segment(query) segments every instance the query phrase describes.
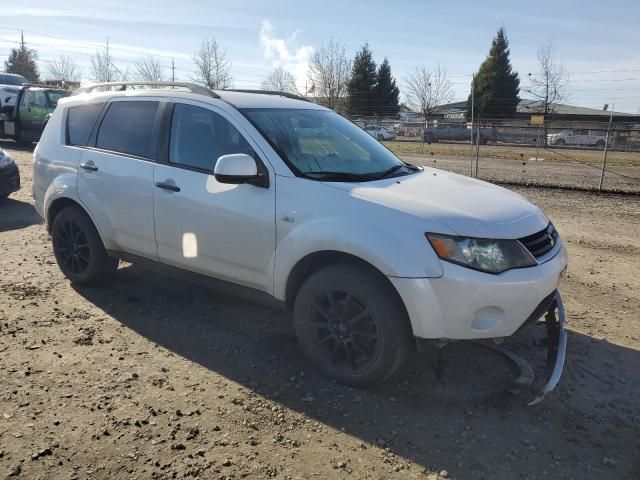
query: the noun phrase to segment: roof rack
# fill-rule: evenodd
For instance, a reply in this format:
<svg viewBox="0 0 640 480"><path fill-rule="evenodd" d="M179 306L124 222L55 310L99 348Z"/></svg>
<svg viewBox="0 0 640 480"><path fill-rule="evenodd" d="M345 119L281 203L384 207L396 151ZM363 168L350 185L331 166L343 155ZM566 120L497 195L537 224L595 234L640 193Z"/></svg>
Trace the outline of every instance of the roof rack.
<svg viewBox="0 0 640 480"><path fill-rule="evenodd" d="M30 88L28 87L44 88L54 90L69 90L62 87L54 86L52 85L42 84L27 82L28 83L23 83L19 86L21 87Z"/></svg>
<svg viewBox="0 0 640 480"><path fill-rule="evenodd" d="M203 95L215 98L220 98L220 96L207 87L188 82L153 81L125 81L121 82L113 82L97 83L81 87L75 91L74 95L91 92L98 88L105 87L122 87L121 90L125 90L129 87L140 86L165 87L179 87L187 89L190 92L196 94Z"/></svg>
<svg viewBox="0 0 640 480"><path fill-rule="evenodd" d="M287 98L299 100L308 102L309 100L303 97L298 95L280 91L261 90L245 89L226 89L222 91L225 91L247 93L262 94L269 95L282 96Z"/></svg>

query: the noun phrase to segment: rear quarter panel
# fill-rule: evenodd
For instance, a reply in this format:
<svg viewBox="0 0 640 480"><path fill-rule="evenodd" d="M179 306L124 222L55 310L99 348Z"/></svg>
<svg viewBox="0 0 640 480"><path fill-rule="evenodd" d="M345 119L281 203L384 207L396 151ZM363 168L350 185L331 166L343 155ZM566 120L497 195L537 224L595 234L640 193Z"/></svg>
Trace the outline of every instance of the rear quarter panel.
<svg viewBox="0 0 640 480"><path fill-rule="evenodd" d="M33 173L33 193L36 210L46 221L46 213L52 202L59 198L66 197L77 201L76 188L76 176L77 166L82 153L80 148L65 146L65 125L66 112L64 108L58 106L52 115L34 152Z"/></svg>

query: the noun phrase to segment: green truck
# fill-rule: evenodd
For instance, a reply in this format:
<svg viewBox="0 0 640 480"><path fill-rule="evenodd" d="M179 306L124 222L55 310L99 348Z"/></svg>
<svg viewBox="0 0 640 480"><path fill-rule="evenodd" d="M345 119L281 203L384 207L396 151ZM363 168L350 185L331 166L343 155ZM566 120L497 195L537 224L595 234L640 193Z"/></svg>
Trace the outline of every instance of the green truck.
<svg viewBox="0 0 640 480"><path fill-rule="evenodd" d="M71 95L72 91L46 86L25 85L14 89L15 97L1 99L0 106L0 138L10 138L20 143L30 143L38 141L50 114L55 110L58 99Z"/></svg>

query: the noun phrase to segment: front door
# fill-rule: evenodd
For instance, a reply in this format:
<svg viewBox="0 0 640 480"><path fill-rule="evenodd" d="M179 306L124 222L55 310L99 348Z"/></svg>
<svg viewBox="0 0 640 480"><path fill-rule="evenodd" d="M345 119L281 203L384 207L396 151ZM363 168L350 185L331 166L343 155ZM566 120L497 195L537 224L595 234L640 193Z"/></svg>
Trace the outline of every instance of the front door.
<svg viewBox="0 0 640 480"><path fill-rule="evenodd" d="M38 139L44 120L49 112L47 108L47 99L44 91L40 90L26 90L23 94L18 109L18 121L19 127L17 133L20 140L34 140Z"/></svg>
<svg viewBox="0 0 640 480"><path fill-rule="evenodd" d="M157 151L156 144L155 126L160 102L142 100L130 101L124 97L123 101L115 101L109 104L90 147L83 151L78 169L77 188L80 199L97 223L102 233L108 240L109 248L153 259L157 258L153 217L153 178L154 162ZM69 116L83 113L70 111ZM74 119L70 117L68 122L73 126Z"/></svg>
<svg viewBox="0 0 640 480"><path fill-rule="evenodd" d="M170 139L165 162L156 164L154 176L154 211L158 257L162 262L271 293L273 282L273 261L275 250L275 188L271 171L271 187L265 188L247 184L235 185L219 183L212 174L216 161L222 154L247 153L260 160L248 136L229 120L223 111L211 106L182 103L175 105L172 113Z"/></svg>

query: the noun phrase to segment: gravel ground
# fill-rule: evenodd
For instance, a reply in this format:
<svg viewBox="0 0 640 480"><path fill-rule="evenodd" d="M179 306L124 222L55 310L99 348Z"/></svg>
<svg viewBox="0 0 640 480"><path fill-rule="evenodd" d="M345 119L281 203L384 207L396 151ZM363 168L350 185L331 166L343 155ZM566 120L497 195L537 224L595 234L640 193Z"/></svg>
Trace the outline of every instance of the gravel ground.
<svg viewBox="0 0 640 480"><path fill-rule="evenodd" d="M118 479L123 478L343 478L366 479L410 478L439 479L639 479L640 469L640 197L528 188L515 189L545 209L565 239L571 258L570 273L562 288L568 313L569 347L566 372L557 391L536 407L525 407L525 398L504 393L512 367L492 352L465 342L443 350L447 365L439 379L433 371L433 352L414 354L400 373L390 381L366 390L354 390L326 381L311 369L297 348L288 314L164 277L123 263L113 283L98 289L73 288L55 265L48 236L31 204L31 153L9 150L21 167L24 188L0 206L0 478Z"/></svg>
<svg viewBox="0 0 640 480"><path fill-rule="evenodd" d="M575 162L544 162L543 151L539 160L531 159L524 156L519 159L513 159L479 158L479 178L487 181L510 184L516 186L529 186L558 187L583 190L597 190L599 185L601 170L598 166ZM640 194L640 166L608 166L603 183L603 192L619 192ZM400 157L412 163L439 168L463 174L469 175L471 167L471 155L463 156L446 156L432 154L426 150L424 154L400 154Z"/></svg>

